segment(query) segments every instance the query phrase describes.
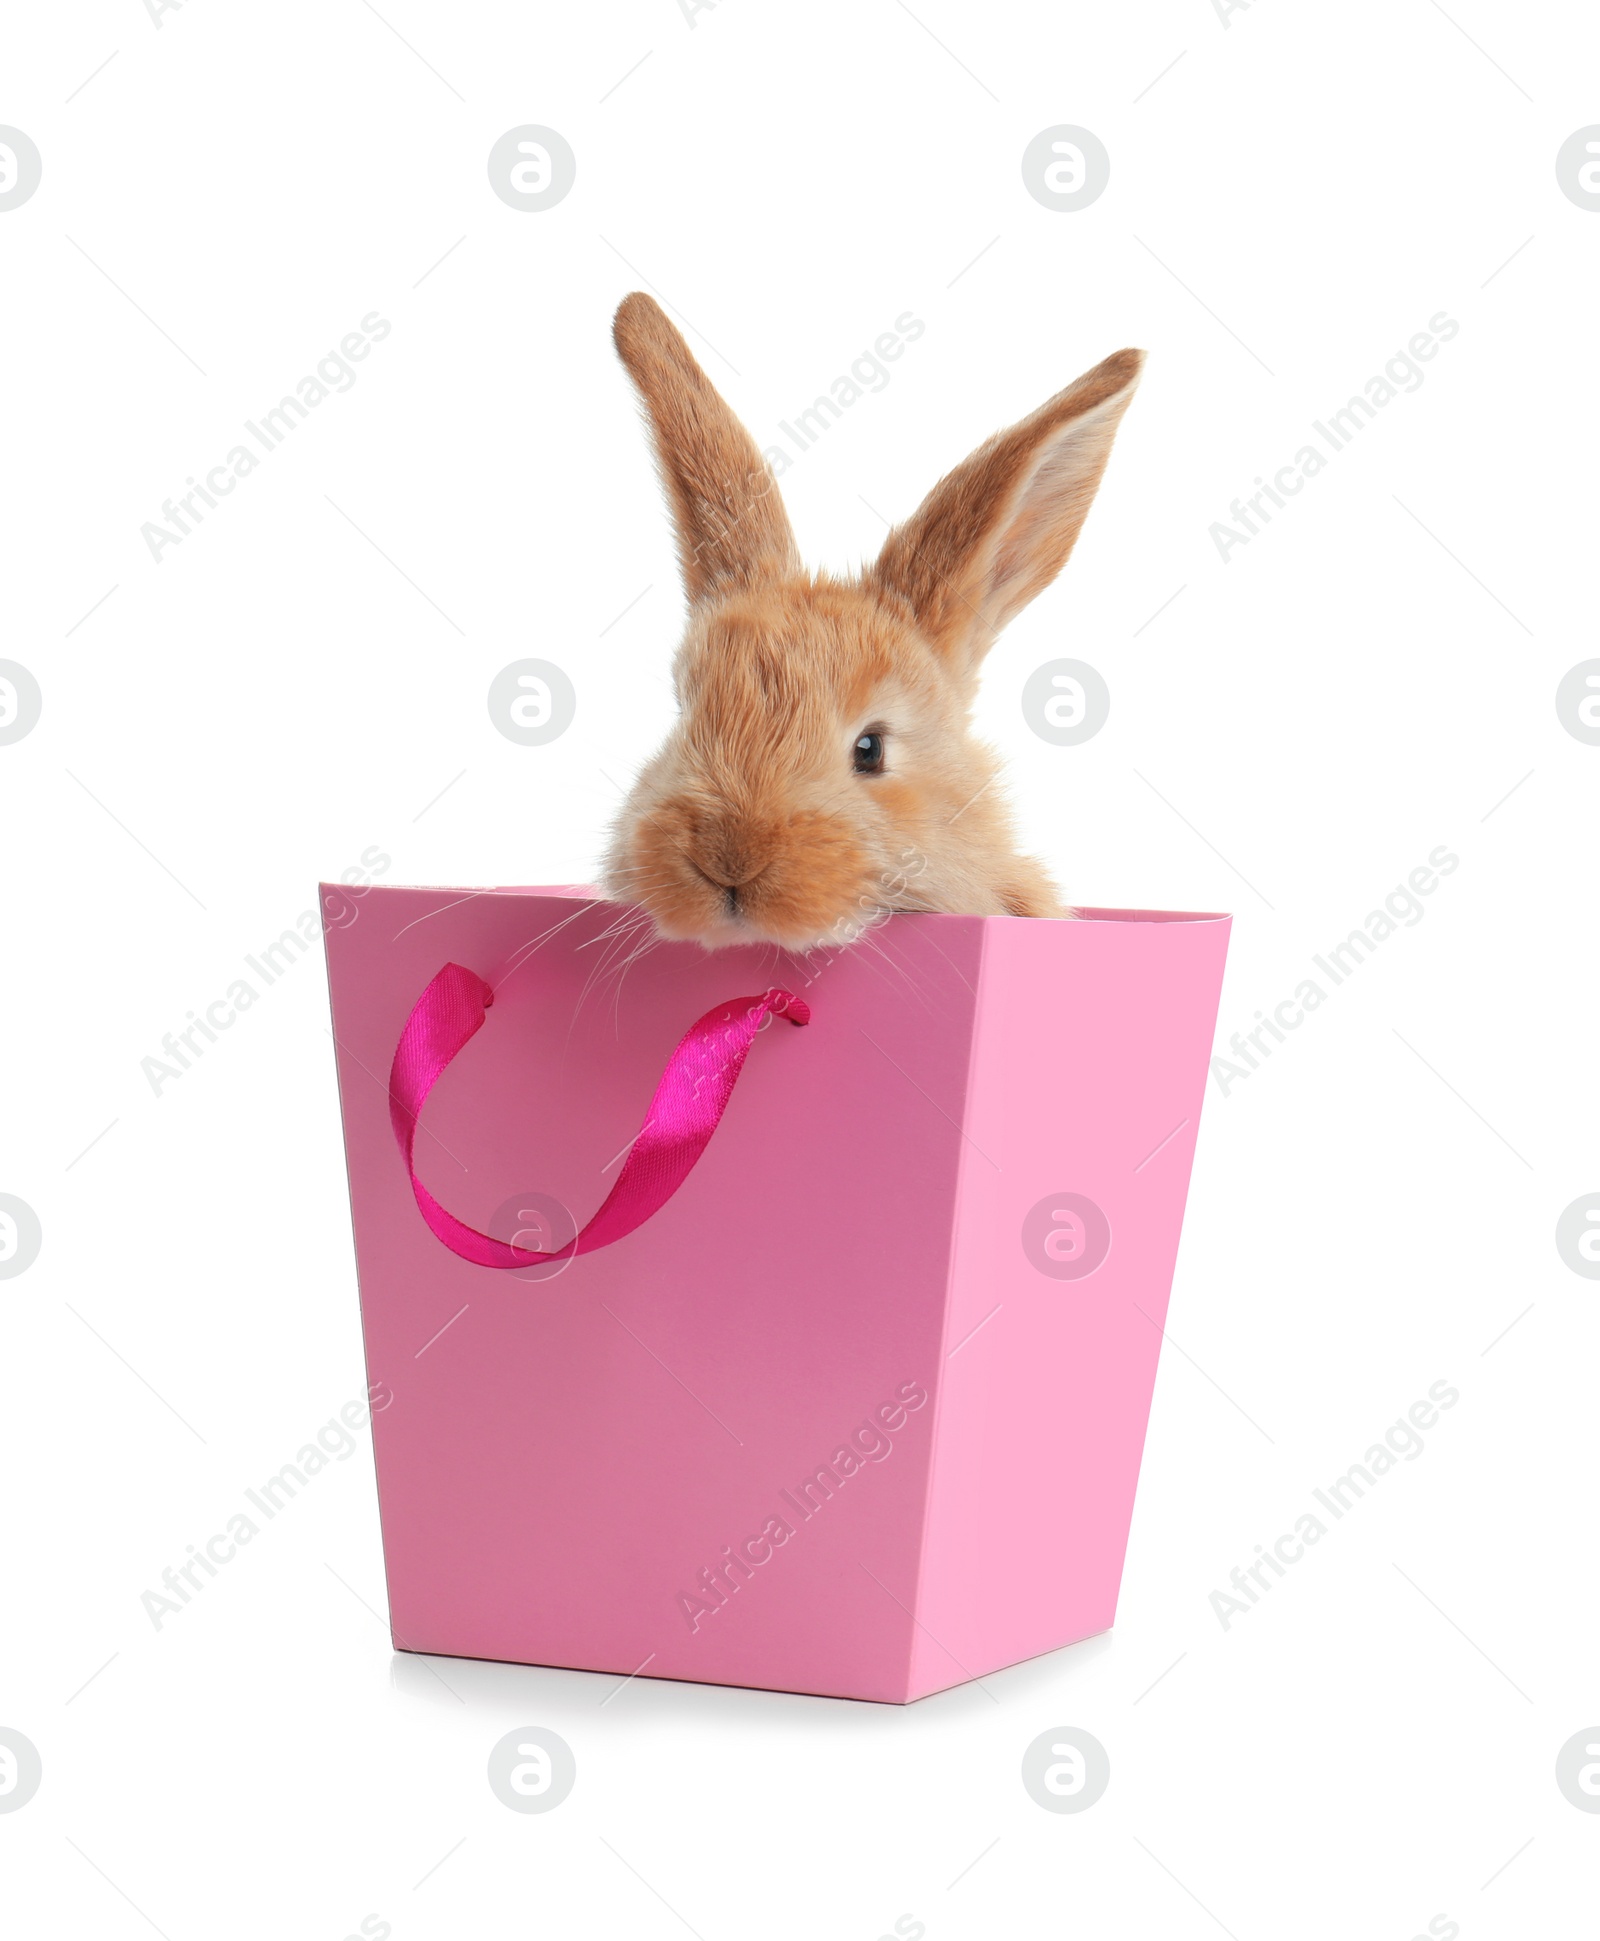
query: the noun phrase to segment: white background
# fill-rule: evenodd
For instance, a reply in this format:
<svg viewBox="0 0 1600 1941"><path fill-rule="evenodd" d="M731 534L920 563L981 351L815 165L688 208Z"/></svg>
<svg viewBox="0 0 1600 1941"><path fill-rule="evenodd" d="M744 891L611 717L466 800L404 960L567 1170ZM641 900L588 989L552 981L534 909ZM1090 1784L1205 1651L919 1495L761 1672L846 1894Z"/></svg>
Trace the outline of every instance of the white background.
<svg viewBox="0 0 1600 1941"><path fill-rule="evenodd" d="M40 1748L44 1786L0 1827L9 1928L35 1935L342 1938L373 1914L399 1937L556 1933L876 1938L909 1913L930 1935L1415 1936L1442 1913L1468 1937L1587 1932L1600 1825L1557 1791L1556 1751L1598 1717L1592 1481L1597 1288L1557 1256L1557 1215L1600 1184L1592 1105L1596 749L1562 729L1555 685L1593 646L1594 215L1559 192L1556 150L1599 115L1600 29L1576 9L1439 5L1047 7L724 0L687 20L676 0L571 8L190 0L153 21L139 0L13 10L0 37L0 117L38 143L43 185L1 220L6 654L38 678L43 719L0 755L9 908L1 1184L42 1219L38 1262L0 1287L5 1563L0 1719ZM904 1710L681 1685L391 1655L367 1438L158 1631L140 1600L363 1385L324 985L313 953L159 1097L140 1065L372 844L396 883L585 881L621 787L664 730L679 603L665 518L608 323L618 298L648 281L764 445L908 309L926 333L782 480L808 558L846 568L973 445L1124 343L1152 353L1077 558L993 653L982 706L1030 838L1078 902L1237 910L1219 1038L1249 1027L1441 843L1460 867L1258 1072L1210 1091L1115 1633ZM155 564L141 528L373 309L393 332L233 496ZM1207 532L1440 310L1460 333L1286 511L1224 564ZM1461 1400L1322 1544L1225 1631L1208 1599L1438 1380ZM579 690L576 725L548 748L518 748L488 718L490 678L526 654L558 661ZM1082 748L1047 746L1017 706L1028 673L1061 654L1089 660L1111 686L1110 723ZM579 1784L551 1815L508 1813L483 1780L489 1745L530 1722L569 1740ZM577 154L576 188L543 214L496 200L484 164L497 136L528 121L555 126ZM1087 1813L1043 1813L1019 1784L1023 1747L1063 1723L1104 1741L1113 1780ZM1081 213L1049 211L1025 192L1021 152L1054 123L1088 126L1111 154L1110 188Z"/></svg>

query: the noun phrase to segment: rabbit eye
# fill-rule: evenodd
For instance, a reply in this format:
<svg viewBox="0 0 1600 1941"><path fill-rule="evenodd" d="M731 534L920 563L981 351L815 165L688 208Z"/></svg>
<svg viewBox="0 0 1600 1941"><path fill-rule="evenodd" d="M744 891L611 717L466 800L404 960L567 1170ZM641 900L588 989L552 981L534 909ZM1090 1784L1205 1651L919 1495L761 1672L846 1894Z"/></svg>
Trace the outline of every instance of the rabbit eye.
<svg viewBox="0 0 1600 1941"><path fill-rule="evenodd" d="M855 742L852 750L854 771L861 774L876 773L883 769L885 751L884 747L885 737L876 731L861 735Z"/></svg>

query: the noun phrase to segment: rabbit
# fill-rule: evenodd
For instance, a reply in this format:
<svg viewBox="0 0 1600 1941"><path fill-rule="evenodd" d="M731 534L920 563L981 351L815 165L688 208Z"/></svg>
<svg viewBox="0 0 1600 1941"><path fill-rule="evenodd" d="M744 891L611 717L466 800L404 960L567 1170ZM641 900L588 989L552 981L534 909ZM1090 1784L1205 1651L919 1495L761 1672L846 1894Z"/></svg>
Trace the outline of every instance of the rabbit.
<svg viewBox="0 0 1600 1941"><path fill-rule="evenodd" d="M752 438L703 373L679 332L649 295L633 292L615 312L614 342L646 412L672 514L689 613L673 672L680 717L627 796L612 830L600 886L610 900L643 908L659 936L717 948L767 942L795 952L853 940L882 914L905 911L1063 919L1073 915L1042 865L1017 851L1010 816L998 792L999 757L973 737L969 718L983 658L1004 625L1055 578L1076 541L1142 369L1144 352L1124 348L970 454L886 540L876 560L850 579L805 571L777 487Z"/></svg>

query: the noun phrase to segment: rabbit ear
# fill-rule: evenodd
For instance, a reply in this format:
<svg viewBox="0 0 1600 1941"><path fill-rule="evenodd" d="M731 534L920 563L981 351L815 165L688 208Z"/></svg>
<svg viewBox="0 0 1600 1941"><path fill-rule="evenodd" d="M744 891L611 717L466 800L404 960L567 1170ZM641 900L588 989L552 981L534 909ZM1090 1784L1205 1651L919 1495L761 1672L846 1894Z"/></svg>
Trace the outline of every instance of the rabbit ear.
<svg viewBox="0 0 1600 1941"><path fill-rule="evenodd" d="M990 439L937 485L912 517L891 533L868 579L908 601L925 636L963 670L973 669L1007 621L1050 583L1064 564L1077 538L1107 462L1114 434L1138 381L1144 353L1125 349L1111 356L1018 424Z"/></svg>
<svg viewBox="0 0 1600 1941"><path fill-rule="evenodd" d="M692 602L763 575L798 571L800 562L782 500L752 438L707 379L678 331L650 297L637 291L623 300L614 319L614 343L640 394L651 421L659 469L671 500L684 583Z"/></svg>

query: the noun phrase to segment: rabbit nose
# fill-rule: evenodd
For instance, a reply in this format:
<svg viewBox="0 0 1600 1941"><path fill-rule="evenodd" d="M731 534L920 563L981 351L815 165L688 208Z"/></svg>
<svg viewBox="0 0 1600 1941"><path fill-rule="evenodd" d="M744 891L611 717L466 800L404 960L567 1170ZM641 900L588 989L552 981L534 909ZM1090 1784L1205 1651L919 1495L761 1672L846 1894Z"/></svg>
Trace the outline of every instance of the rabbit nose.
<svg viewBox="0 0 1600 1941"><path fill-rule="evenodd" d="M691 858L692 866L710 883L733 894L760 875L765 867L765 863L734 864L720 858L709 860L697 857Z"/></svg>
<svg viewBox="0 0 1600 1941"><path fill-rule="evenodd" d="M697 832L689 856L692 866L712 884L732 894L761 875L770 861L765 845L751 840L748 835L733 829L716 828Z"/></svg>

